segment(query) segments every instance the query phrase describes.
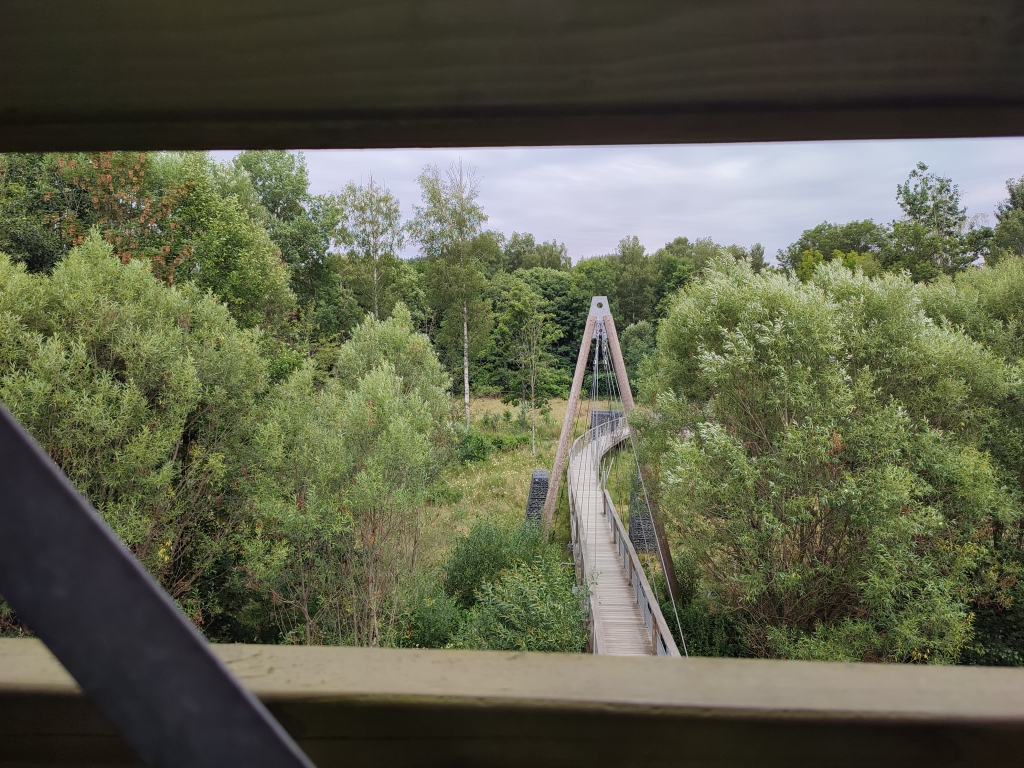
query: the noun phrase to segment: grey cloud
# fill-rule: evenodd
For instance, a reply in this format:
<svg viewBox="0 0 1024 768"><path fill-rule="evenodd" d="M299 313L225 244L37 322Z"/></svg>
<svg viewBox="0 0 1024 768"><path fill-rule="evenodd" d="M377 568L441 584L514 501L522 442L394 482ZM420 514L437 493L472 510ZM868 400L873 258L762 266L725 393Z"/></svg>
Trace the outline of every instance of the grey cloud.
<svg viewBox="0 0 1024 768"><path fill-rule="evenodd" d="M566 243L574 259L612 251L621 237L636 234L650 251L681 234L692 238L709 236L725 244L762 242L770 255L796 239L803 230L825 220L840 221L869 218L886 223L900 215L893 194L919 159L960 185L970 214L991 215L997 202L1005 196L1004 180L1024 174L1024 138L704 145L368 150L327 150L306 152L314 192L336 191L350 180L366 179L370 174L397 193L408 216L419 197L415 179L425 164L444 165L459 158L474 165L482 179L481 201L490 218L489 226L505 232L530 231L540 240L557 239Z"/></svg>

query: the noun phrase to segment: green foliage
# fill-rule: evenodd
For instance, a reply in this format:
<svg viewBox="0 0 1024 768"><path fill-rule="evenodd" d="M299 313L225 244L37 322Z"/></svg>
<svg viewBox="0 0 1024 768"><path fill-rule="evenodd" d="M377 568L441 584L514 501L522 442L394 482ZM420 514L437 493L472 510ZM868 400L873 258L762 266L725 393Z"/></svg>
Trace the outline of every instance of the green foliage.
<svg viewBox="0 0 1024 768"><path fill-rule="evenodd" d="M425 648L442 648L447 646L460 627L464 619L464 613L460 608L455 598L447 595L437 582L428 580L413 588L400 622L401 630L396 644L402 647Z"/></svg>
<svg viewBox="0 0 1024 768"><path fill-rule="evenodd" d="M543 311L550 316L550 321L561 334L550 343L550 350L554 358L554 367L570 377L578 354L579 341L586 321L592 296L580 283L575 270L571 272L544 268L515 271L514 276L521 279L544 300Z"/></svg>
<svg viewBox="0 0 1024 768"><path fill-rule="evenodd" d="M493 582L500 573L516 564L530 561L540 545L539 532L534 524L527 523L515 528L507 528L483 519L474 525L468 534L457 541L445 565L444 574L444 592L454 598L462 608L469 608L476 603L476 595L483 584Z"/></svg>
<svg viewBox="0 0 1024 768"><path fill-rule="evenodd" d="M500 285L501 290L497 303L498 313L493 342L496 359L491 371L501 375L505 402L518 401L525 416L528 409L533 451L536 452L536 410L545 407L551 397L565 390L568 383L554 368L554 359L549 350L551 344L559 338L562 332L552 321L552 316L545 312L546 302L524 281L515 276L502 275L500 280L492 281L492 285Z"/></svg>
<svg viewBox="0 0 1024 768"><path fill-rule="evenodd" d="M777 255L780 264L794 270L798 270L804 258L805 253L833 254L837 251L841 253L873 254L877 256L888 243L889 236L885 227L870 220L865 220L839 224L825 222L811 229L805 230L799 239Z"/></svg>
<svg viewBox="0 0 1024 768"><path fill-rule="evenodd" d="M124 265L112 256L112 247L94 234L58 264L51 275L30 275L0 256L0 398L100 512L114 530L197 623L207 622L220 611L217 594L224 577L224 559L230 564L242 505L238 489L248 451L248 415L266 390L265 363L258 355L256 335L239 330L226 309L190 285L171 289L152 279L147 265L137 262Z"/></svg>
<svg viewBox="0 0 1024 768"><path fill-rule="evenodd" d="M156 272L173 274L175 264L189 252L189 242L180 236L176 205L181 189L163 188L154 182L152 157L144 153L124 152L63 154L13 154L0 157L0 251L6 251L16 260L25 262L30 271L49 271L74 247L81 244L94 227L113 248L113 254L124 262L134 258L151 261Z"/></svg>
<svg viewBox="0 0 1024 768"><path fill-rule="evenodd" d="M502 255L503 259L502 266L504 270L510 273L521 269L528 270L536 268L558 270L569 270L572 266L566 245L553 241L537 244L533 234L513 232L504 247Z"/></svg>
<svg viewBox="0 0 1024 768"><path fill-rule="evenodd" d="M477 431L471 429L462 431L456 449L456 455L461 463L471 463L483 461L488 458L494 446L492 441L486 436Z"/></svg>
<svg viewBox="0 0 1024 768"><path fill-rule="evenodd" d="M466 426L470 425L469 396L470 365L486 346L492 322L490 306L483 295L486 281L480 266L474 259L478 252L470 246L487 218L478 202L479 182L472 168L464 168L460 162L449 167L444 178L438 168L426 165L418 180L424 205L415 207L416 214L410 227L427 260L426 282L428 303L435 316L441 320L436 338L452 368L462 367Z"/></svg>
<svg viewBox="0 0 1024 768"><path fill-rule="evenodd" d="M417 395L436 426L445 422L450 406L449 389L451 380L442 367L428 338L414 330L409 311L401 304L397 304L388 320L380 320L369 316L353 330L351 339L341 348L336 367L336 378L342 387L351 387L371 371L381 367L390 367L400 380L404 395Z"/></svg>
<svg viewBox="0 0 1024 768"><path fill-rule="evenodd" d="M227 305L242 327L278 327L294 306L294 297L288 286L288 273L278 256L278 252L265 229L247 216L236 198L221 199L210 197L211 209L203 233L197 238L194 252L183 264L190 281L212 292Z"/></svg>
<svg viewBox="0 0 1024 768"><path fill-rule="evenodd" d="M800 254L800 258L795 267L794 272L801 281L808 282L813 278L816 270L820 265L829 262L840 263L852 271L859 271L868 277L878 276L882 271L881 265L872 253L860 253L853 251L846 253L836 250L827 257L817 250L806 250Z"/></svg>
<svg viewBox="0 0 1024 768"><path fill-rule="evenodd" d="M647 258L643 247L636 236L620 239L617 254L617 278L615 310L618 318L624 325L634 323L652 316L656 302L655 285L656 274L651 260Z"/></svg>
<svg viewBox="0 0 1024 768"><path fill-rule="evenodd" d="M536 557L529 563L521 562L504 571L497 581L484 583L462 629L453 642L454 647L495 650L579 653L585 649L587 636L582 597L575 588L573 571L550 555Z"/></svg>
<svg viewBox="0 0 1024 768"><path fill-rule="evenodd" d="M986 258L986 263L993 265L1003 258L1024 256L1024 176L1017 180L1009 179L1006 183L1008 199L998 205L996 213L997 223L993 235L992 247Z"/></svg>
<svg viewBox="0 0 1024 768"><path fill-rule="evenodd" d="M913 284L901 276L872 280L835 265L821 266L808 286L777 275L755 276L747 265L720 261L681 294L660 328L656 370L659 411L672 414L685 437L673 440L665 460L663 514L670 522L670 539L698 575L700 594L708 595L708 615L727 615L736 625L744 648L757 655L856 660L955 661L972 638L972 605L986 601L1006 602L992 529L1018 526L1020 517L1018 497L1002 483L999 466L979 443L993 402L1006 395L1009 379L999 360L958 332L933 325L920 308Z"/></svg>
<svg viewBox="0 0 1024 768"><path fill-rule="evenodd" d="M338 199L338 207L341 213L338 236L347 260L344 270L348 284L352 287L362 309L380 319L389 316L395 305L403 299L408 287L403 280L403 263L398 255L404 243L405 233L402 223L399 200L384 186L376 184L371 177L365 185L348 184Z"/></svg>
<svg viewBox="0 0 1024 768"><path fill-rule="evenodd" d="M643 363L649 355L653 353L656 347L656 327L649 321L643 320L626 327L619 335L620 344L628 376L631 382L639 380L639 373Z"/></svg>
<svg viewBox="0 0 1024 768"><path fill-rule="evenodd" d="M942 273L949 274L962 270L988 252L988 244L992 234L991 229L978 230L968 219L965 207L961 207L961 191L950 179L928 172L928 166L919 162L904 184L897 188L897 201L905 215L903 219L894 223L889 244L882 252L882 263L888 267L897 267L908 270L915 280L929 280Z"/></svg>
<svg viewBox="0 0 1024 768"><path fill-rule="evenodd" d="M219 178L218 187L222 196L234 196L252 219L263 226L290 272L289 284L296 297L300 312L314 340L333 338L349 331L360 319L362 312L353 295L339 283L332 247L339 221L339 208L333 196L314 196L309 193L308 171L302 152L268 151L244 151L236 156L230 167L217 167L214 172Z"/></svg>
<svg viewBox="0 0 1024 768"><path fill-rule="evenodd" d="M398 639L403 598L412 569L421 514L438 468L436 441L444 432L446 378L425 339L411 329L407 313L396 312L387 322L368 318L342 349L337 375L319 389L310 366L301 369L276 391L259 428L258 465L252 475L257 505L252 538L247 543L246 560L249 577L266 599L250 607L247 620L255 626L273 620L286 640L305 643L348 642L363 645L393 644Z"/></svg>
<svg viewBox="0 0 1024 768"><path fill-rule="evenodd" d="M467 535L457 541L437 579L429 577L411 588L402 619L398 643L408 647L452 647L474 649L582 652L587 640L582 594L574 586L573 568L560 561L556 546L542 544L537 526L529 523L516 527L507 527L479 519Z"/></svg>

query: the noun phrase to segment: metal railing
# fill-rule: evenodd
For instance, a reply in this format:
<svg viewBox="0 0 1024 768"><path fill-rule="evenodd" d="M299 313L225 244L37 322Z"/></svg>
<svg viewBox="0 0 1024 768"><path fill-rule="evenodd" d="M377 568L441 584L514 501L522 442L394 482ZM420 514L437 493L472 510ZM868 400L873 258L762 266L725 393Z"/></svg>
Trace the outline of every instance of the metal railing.
<svg viewBox="0 0 1024 768"><path fill-rule="evenodd" d="M662 613L657 597L646 576L634 547L606 488L603 492L606 516L627 578L633 589L636 601L640 607L645 626L649 630L656 655L677 657L681 656Z"/></svg>
<svg viewBox="0 0 1024 768"><path fill-rule="evenodd" d="M607 490L599 468L595 468L601 487L604 513L624 572L651 638L651 645L656 655L674 657L681 656L663 615L656 594L646 576L639 558ZM607 444L600 446L599 459L630 437L630 427L621 419L614 419L601 424L583 433L571 446L568 465L570 469L578 457L596 441L604 440ZM567 483L570 509L570 523L573 546L573 556L578 584L586 585L587 576L586 557L586 529L580 523L574 485L571 480ZM590 651L599 653L597 610L589 593L587 597Z"/></svg>

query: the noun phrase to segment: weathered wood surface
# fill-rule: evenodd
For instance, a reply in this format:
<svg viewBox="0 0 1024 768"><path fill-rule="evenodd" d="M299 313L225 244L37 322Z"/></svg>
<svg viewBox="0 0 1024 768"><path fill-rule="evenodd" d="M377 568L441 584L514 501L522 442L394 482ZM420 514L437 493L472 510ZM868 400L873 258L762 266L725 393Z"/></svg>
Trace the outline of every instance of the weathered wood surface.
<svg viewBox="0 0 1024 768"><path fill-rule="evenodd" d="M711 659L681 659L442 651L225 645L213 649L245 685L267 704L319 766L585 766L604 765L757 766L761 768L926 766L930 768L1018 765L1024 752L1024 670ZM31 640L0 640L0 766L130 765L134 760L115 732L41 644Z"/></svg>
<svg viewBox="0 0 1024 768"><path fill-rule="evenodd" d="M625 143L999 135L1024 133L1024 12L1019 0L778 0L519 0L180 0L170 3L61 0L5 0L0 23L0 151L116 148L361 147Z"/></svg>
<svg viewBox="0 0 1024 768"><path fill-rule="evenodd" d="M605 512L604 491L600 476L601 457L623 438L621 431L598 437L579 450L570 454L567 477L577 516L578 534L575 546L581 547L584 566L584 574L590 593L595 652L604 655L650 655L654 653L650 632L646 627L632 587L624 570Z"/></svg>

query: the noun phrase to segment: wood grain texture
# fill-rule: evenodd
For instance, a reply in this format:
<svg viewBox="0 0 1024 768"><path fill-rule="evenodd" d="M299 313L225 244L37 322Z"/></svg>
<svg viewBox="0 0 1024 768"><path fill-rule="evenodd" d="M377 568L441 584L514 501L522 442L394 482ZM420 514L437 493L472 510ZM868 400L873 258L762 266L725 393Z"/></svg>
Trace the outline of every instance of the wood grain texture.
<svg viewBox="0 0 1024 768"><path fill-rule="evenodd" d="M214 651L287 727L318 766L570 766L663 764L802 768L806 766L978 766L1018 764L1024 745L1024 670L703 659L338 648L221 645ZM134 765L132 754L39 642L28 640L0 640L0 766Z"/></svg>
<svg viewBox="0 0 1024 768"><path fill-rule="evenodd" d="M0 28L0 150L29 149L450 146L758 140L1024 134L1024 8L1018 0L778 0L411 0L179 0L173 3L136 3L123 0L4 0Z"/></svg>

